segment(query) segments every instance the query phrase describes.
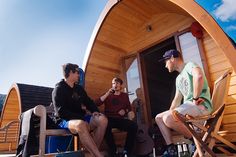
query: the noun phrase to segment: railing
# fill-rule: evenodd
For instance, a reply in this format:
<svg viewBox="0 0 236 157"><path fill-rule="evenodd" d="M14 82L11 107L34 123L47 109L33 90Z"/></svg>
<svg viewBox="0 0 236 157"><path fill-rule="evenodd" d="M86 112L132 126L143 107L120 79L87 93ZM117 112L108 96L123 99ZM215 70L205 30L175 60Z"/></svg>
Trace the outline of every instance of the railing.
<svg viewBox="0 0 236 157"><path fill-rule="evenodd" d="M8 151L12 151L12 145L17 143L18 141L19 125L19 121L12 121L10 122L6 125L4 127L0 128L0 144L3 143L9 144Z"/></svg>

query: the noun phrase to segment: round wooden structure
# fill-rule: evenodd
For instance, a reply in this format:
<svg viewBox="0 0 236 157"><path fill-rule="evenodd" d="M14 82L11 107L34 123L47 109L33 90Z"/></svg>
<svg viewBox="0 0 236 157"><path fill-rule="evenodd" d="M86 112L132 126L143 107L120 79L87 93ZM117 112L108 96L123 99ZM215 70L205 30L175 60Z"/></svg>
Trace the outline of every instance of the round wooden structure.
<svg viewBox="0 0 236 157"><path fill-rule="evenodd" d="M99 19L91 37L86 53L83 65L85 71L86 89L92 98L97 98L111 87L111 79L117 75L126 80L126 70L124 60L134 55L137 58L139 70L141 87L144 92L144 98L146 102L145 114L147 122L151 122L151 111L150 104L147 92L147 82L149 81L145 74L142 57L145 51L162 42L172 37L176 40L177 35L182 33L183 31L188 30L193 22L197 22L203 27L203 36L200 40L201 46L199 48L204 56L202 60L206 65L205 70L208 76L208 81L210 85L229 68L236 70L236 49L231 41L212 17L200 6L194 0L119 0L109 0ZM223 122L224 129L230 129L236 131L236 80L235 73L233 72L227 100L227 105ZM235 135L229 135L229 138L236 140ZM180 45L176 44L176 48L180 50Z"/></svg>
<svg viewBox="0 0 236 157"><path fill-rule="evenodd" d="M45 105L46 106L50 104L51 102L51 95L53 88L38 86L24 84L14 83L7 94L5 102L3 106L0 122L0 128L4 127L7 124L12 121L16 121L20 119L20 114L25 111L34 107L39 104ZM9 143L0 143L0 151L4 151L8 150L9 146ZM17 144L16 142L15 144L13 144L11 149L15 151Z"/></svg>

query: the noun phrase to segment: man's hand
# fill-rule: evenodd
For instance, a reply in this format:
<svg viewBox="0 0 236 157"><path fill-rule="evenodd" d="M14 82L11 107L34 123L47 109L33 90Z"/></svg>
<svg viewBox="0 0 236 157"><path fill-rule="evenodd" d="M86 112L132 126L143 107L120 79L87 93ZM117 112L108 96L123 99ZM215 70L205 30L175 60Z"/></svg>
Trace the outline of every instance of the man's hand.
<svg viewBox="0 0 236 157"><path fill-rule="evenodd" d="M202 104L205 100L204 99L199 97L197 100L193 100L193 103L197 105L198 105Z"/></svg>
<svg viewBox="0 0 236 157"><path fill-rule="evenodd" d="M133 111L129 111L131 112L128 112L128 118L129 120L133 120L135 117L135 115Z"/></svg>
<svg viewBox="0 0 236 157"><path fill-rule="evenodd" d="M115 90L112 88L111 87L108 91L109 94L111 94L115 93Z"/></svg>

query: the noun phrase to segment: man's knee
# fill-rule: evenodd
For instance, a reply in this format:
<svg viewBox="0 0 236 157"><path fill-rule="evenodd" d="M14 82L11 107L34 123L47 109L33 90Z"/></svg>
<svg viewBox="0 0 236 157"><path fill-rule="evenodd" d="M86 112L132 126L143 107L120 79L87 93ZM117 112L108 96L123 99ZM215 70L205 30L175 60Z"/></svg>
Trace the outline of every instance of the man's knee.
<svg viewBox="0 0 236 157"><path fill-rule="evenodd" d="M175 120L174 120L172 115L170 114L167 115L163 117L163 121L167 127L168 126L170 128L172 128L173 125L177 125L176 124Z"/></svg>
<svg viewBox="0 0 236 157"><path fill-rule="evenodd" d="M82 120L73 120L73 122L71 122L70 129L73 130L74 130L78 133L82 133L86 131L87 130L88 130L87 126L88 127L86 122Z"/></svg>
<svg viewBox="0 0 236 157"><path fill-rule="evenodd" d="M159 115L161 114L157 114L155 118L155 121L158 125L160 122L163 122L163 118Z"/></svg>
<svg viewBox="0 0 236 157"><path fill-rule="evenodd" d="M104 115L100 115L98 118L98 126L105 126L106 127L108 123L108 120Z"/></svg>

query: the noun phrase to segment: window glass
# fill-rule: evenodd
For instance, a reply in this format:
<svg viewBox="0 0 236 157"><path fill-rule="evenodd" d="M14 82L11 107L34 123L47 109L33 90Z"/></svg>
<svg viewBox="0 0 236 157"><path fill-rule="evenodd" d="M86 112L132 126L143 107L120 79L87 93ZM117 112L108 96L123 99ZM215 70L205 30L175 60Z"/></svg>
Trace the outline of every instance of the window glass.
<svg viewBox="0 0 236 157"><path fill-rule="evenodd" d="M127 81L128 92L129 96L130 102L134 102L132 101L137 97L135 92L137 88L141 87L140 86L140 82L138 69L137 58L135 58L128 68L126 73Z"/></svg>
<svg viewBox="0 0 236 157"><path fill-rule="evenodd" d="M196 38L189 32L188 32L186 33L185 33L179 36L179 41L183 57L184 61L185 62L189 62L189 61L193 62L197 64L203 69L204 69L203 66L201 59L201 58L197 42Z"/></svg>

